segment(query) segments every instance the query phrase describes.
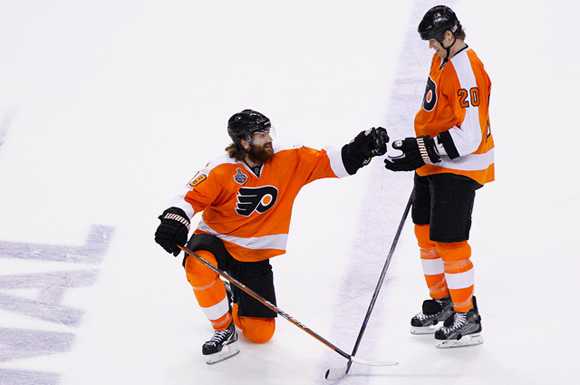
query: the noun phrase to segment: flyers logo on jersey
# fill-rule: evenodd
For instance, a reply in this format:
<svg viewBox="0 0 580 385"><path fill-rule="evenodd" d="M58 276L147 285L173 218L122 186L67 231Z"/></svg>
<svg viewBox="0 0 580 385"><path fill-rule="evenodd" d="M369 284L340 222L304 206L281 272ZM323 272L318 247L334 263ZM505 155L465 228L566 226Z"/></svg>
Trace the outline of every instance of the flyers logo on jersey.
<svg viewBox="0 0 580 385"><path fill-rule="evenodd" d="M423 106L422 106L424 110L429 112L433 110L437 102L437 96L436 83L429 76L427 83L423 100Z"/></svg>
<svg viewBox="0 0 580 385"><path fill-rule="evenodd" d="M261 214L273 207L277 200L278 190L272 186L263 186L265 187L249 188L242 187L239 191L237 198L236 213L242 216L250 216L252 213L257 212Z"/></svg>

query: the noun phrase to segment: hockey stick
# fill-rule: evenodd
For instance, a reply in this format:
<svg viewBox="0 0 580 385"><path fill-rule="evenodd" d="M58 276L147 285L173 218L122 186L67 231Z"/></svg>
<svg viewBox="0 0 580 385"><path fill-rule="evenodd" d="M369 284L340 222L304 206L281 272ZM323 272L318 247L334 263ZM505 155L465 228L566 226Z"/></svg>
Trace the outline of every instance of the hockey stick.
<svg viewBox="0 0 580 385"><path fill-rule="evenodd" d="M364 360L350 355L337 347L297 320L258 294L236 279L231 276L226 272L213 265L197 254L186 247L178 246L179 248L189 255L195 258L200 262L221 276L246 293L278 314L315 338L345 358L349 360L349 363L355 362L363 365L376 366L387 366L397 364L392 362L381 362Z"/></svg>
<svg viewBox="0 0 580 385"><path fill-rule="evenodd" d="M411 207L413 193L411 193L403 214L386 260L384 265L378 282L374 292L366 314L352 352L351 357L345 367L328 369L325 375L325 378L330 381L334 381L346 376L350 369L356 353L360 344L369 319L385 277L387 269L389 265L397 244L405 222Z"/></svg>

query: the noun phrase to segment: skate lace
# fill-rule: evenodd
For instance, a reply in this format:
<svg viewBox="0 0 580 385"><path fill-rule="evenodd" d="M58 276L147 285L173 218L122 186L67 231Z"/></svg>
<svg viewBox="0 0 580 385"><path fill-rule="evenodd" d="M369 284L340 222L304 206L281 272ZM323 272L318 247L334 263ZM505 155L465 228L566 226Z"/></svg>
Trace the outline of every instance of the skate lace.
<svg viewBox="0 0 580 385"><path fill-rule="evenodd" d="M421 313L417 313L415 316L418 320L422 321L427 319L431 317L433 316L430 316L423 314L425 313L420 312Z"/></svg>
<svg viewBox="0 0 580 385"><path fill-rule="evenodd" d="M457 313L455 314L454 323L450 326L445 328L447 332L452 332L464 326L467 322L467 320L466 313Z"/></svg>
<svg viewBox="0 0 580 385"><path fill-rule="evenodd" d="M415 316L418 320L422 321L435 317L441 313L445 310L446 304L443 300L435 300L441 307L441 309L435 313L431 314L426 314L422 312L417 313Z"/></svg>
<svg viewBox="0 0 580 385"><path fill-rule="evenodd" d="M226 329L222 331L216 331L212 337L209 342L213 342L218 344L222 342L229 337L229 329Z"/></svg>

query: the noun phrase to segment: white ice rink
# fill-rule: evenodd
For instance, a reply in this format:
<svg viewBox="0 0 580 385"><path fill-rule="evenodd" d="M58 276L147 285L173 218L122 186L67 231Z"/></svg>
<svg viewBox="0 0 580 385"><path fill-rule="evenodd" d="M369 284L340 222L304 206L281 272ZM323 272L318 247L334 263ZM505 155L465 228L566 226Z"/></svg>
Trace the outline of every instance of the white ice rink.
<svg viewBox="0 0 580 385"><path fill-rule="evenodd" d="M415 31L423 14L438 1L340 0L251 1L147 0L0 0L0 385L87 385L326 384L325 369L343 366L347 360L279 316L274 340L259 346L240 338L241 354L210 367L201 356L201 345L213 332L196 302L181 266L181 259L170 256L152 241L158 217L172 196L208 161L220 155L229 141L225 126L230 115L248 107L270 116L280 141L298 142L315 147L345 144L360 131L375 126L386 126L392 139L413 135L412 122L422 98L432 53ZM539 1L458 0L449 2L467 31L467 42L484 62L492 80L491 123L496 145L496 181L478 191L471 240L485 344L473 348L436 350L431 336L411 336L408 323L427 296L411 222L407 221L357 355L366 359L399 361L396 367L368 367L355 364L342 384L461 385L573 383L577 378L579 337L574 327L580 317L580 251L576 242L580 204L577 175L578 123L575 117L580 81L576 37L580 4L571 0ZM272 259L279 307L348 353L352 349L411 189L412 174L385 171L379 158L350 179L317 181L304 189L295 204L287 255Z"/></svg>

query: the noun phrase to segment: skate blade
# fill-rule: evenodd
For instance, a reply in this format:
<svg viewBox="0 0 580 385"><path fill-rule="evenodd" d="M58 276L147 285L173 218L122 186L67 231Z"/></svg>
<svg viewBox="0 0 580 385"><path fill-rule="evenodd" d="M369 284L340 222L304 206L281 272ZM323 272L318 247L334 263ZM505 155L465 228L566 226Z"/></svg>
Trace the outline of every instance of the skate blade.
<svg viewBox="0 0 580 385"><path fill-rule="evenodd" d="M223 346L222 350L216 353L208 355L204 355L207 364L210 365L218 363L223 361L234 356L240 352L239 346L237 342L233 342Z"/></svg>
<svg viewBox="0 0 580 385"><path fill-rule="evenodd" d="M424 327L415 327L413 325L410 329L410 333L414 335L418 335L433 334L437 331L440 326L440 325L435 324L437 325L433 325Z"/></svg>
<svg viewBox="0 0 580 385"><path fill-rule="evenodd" d="M435 346L442 349L449 348L462 347L478 345L483 343L483 338L481 333L476 333L470 335L464 336L458 340L436 340Z"/></svg>

